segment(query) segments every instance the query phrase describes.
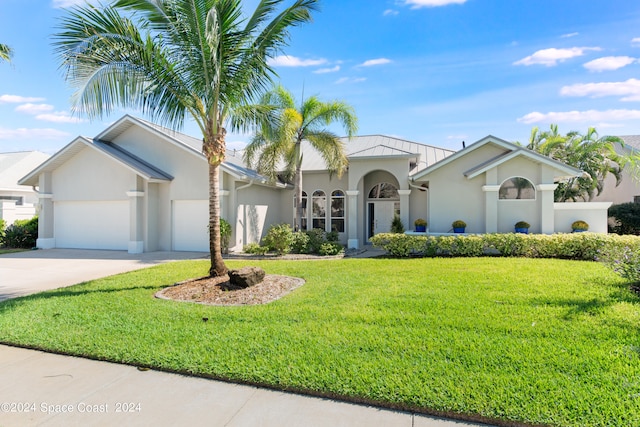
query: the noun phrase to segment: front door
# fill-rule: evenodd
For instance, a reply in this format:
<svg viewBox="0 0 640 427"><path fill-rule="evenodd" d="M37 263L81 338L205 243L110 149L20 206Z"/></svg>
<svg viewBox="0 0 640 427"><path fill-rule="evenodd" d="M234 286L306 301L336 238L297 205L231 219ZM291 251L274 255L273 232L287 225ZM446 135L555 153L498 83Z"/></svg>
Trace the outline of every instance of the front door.
<svg viewBox="0 0 640 427"><path fill-rule="evenodd" d="M391 224L394 217L397 201L376 201L368 203L368 239L374 235L380 233L386 233L391 231Z"/></svg>

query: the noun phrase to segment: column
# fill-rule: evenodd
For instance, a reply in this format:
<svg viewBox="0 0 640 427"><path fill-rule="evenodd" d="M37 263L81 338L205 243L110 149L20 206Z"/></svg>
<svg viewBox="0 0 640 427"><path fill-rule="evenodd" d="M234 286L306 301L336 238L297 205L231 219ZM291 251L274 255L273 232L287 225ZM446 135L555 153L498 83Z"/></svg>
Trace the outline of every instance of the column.
<svg viewBox="0 0 640 427"><path fill-rule="evenodd" d="M358 199L359 191L355 190L347 190L346 193L348 201L348 249L359 249L358 229L360 226L358 219Z"/></svg>
<svg viewBox="0 0 640 427"><path fill-rule="evenodd" d="M557 184L540 184L536 186L537 194L540 201L541 229L541 233L546 234L553 234L555 231L555 222L554 199L554 192L557 187Z"/></svg>
<svg viewBox="0 0 640 427"><path fill-rule="evenodd" d="M142 253L144 252L144 214L143 206L145 191L129 191L125 194L129 197L130 207L130 234L128 248L128 252L133 254Z"/></svg>
<svg viewBox="0 0 640 427"><path fill-rule="evenodd" d="M39 177L39 192L38 196L39 200L38 205L39 216L38 221L38 238L36 242L36 246L41 249L46 249L55 248L54 223L54 209L52 189L52 178L50 172L44 172Z"/></svg>
<svg viewBox="0 0 640 427"><path fill-rule="evenodd" d="M485 185L481 188L485 194L485 233L498 233L498 205L500 185Z"/></svg>
<svg viewBox="0 0 640 427"><path fill-rule="evenodd" d="M409 212L410 214L409 197L411 190L409 189L407 190L397 190L400 198L400 217L403 224L407 229L411 229L411 225L409 222Z"/></svg>

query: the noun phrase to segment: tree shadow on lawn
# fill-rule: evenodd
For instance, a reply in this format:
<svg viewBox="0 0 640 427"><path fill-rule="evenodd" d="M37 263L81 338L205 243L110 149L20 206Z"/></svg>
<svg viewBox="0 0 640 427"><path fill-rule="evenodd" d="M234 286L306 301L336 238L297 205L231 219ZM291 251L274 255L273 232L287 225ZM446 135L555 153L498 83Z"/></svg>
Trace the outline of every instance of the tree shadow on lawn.
<svg viewBox="0 0 640 427"><path fill-rule="evenodd" d="M610 292L606 297L564 298L543 298L539 297L531 300L531 305L538 306L547 306L564 307L568 308L562 318L566 320L574 320L582 315L597 316L605 313L606 309L617 304L622 303L635 304L640 305L640 296L634 291L638 283L628 283L618 284L608 283L603 285L610 287Z"/></svg>

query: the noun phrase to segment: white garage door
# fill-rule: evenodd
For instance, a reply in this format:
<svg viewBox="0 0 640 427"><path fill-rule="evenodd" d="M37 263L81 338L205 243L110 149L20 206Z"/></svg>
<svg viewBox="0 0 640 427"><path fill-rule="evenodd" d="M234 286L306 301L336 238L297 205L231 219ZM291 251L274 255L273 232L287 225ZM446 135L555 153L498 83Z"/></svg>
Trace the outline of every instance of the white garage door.
<svg viewBox="0 0 640 427"><path fill-rule="evenodd" d="M129 238L129 201L110 201L106 202L54 202L54 230L57 248L65 248L99 249L116 250L127 250Z"/></svg>
<svg viewBox="0 0 640 427"><path fill-rule="evenodd" d="M208 200L173 200L173 249L177 251L196 251L209 252L208 224Z"/></svg>

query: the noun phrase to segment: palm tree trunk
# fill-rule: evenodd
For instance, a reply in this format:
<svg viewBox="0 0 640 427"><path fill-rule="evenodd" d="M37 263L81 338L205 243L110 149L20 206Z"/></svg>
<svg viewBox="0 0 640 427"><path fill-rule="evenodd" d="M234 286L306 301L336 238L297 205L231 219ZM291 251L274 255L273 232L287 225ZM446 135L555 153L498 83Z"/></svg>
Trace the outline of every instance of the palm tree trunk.
<svg viewBox="0 0 640 427"><path fill-rule="evenodd" d="M302 215L303 211L302 200L302 174L299 165L296 169L294 180L295 193L296 203L296 231L302 231Z"/></svg>
<svg viewBox="0 0 640 427"><path fill-rule="evenodd" d="M221 250L220 219L219 167L224 158L225 130L221 129L219 133L204 138L203 151L208 161L209 167L209 242L211 265L209 271L209 276L216 277L225 275L228 271L223 259Z"/></svg>

